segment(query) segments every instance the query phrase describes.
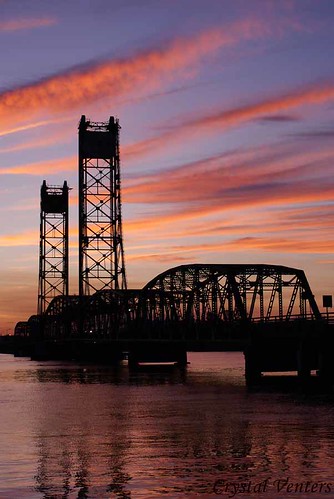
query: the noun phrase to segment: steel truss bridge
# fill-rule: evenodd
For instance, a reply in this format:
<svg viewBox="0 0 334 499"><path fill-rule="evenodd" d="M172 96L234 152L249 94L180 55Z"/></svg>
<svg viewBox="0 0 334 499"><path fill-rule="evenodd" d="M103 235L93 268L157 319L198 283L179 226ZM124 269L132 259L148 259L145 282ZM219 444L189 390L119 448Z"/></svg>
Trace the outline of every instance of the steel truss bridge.
<svg viewBox="0 0 334 499"><path fill-rule="evenodd" d="M187 363L186 352L190 350L219 350L237 349L245 351L246 379L256 378L260 372L268 370L297 370L304 373L314 369L329 370L333 360L325 355L334 349L333 331L321 315L303 270L277 265L253 264L199 264L183 265L169 269L154 278L141 289L128 289L125 269L122 228L120 157L119 150L119 121L111 116L107 122L92 122L82 115L79 125L79 295L69 295L68 254L68 202L69 189L66 180L62 186L49 186L44 180L41 191L40 256L38 314L16 325L12 351L17 354L25 353L39 359L62 359L93 360L111 362L121 360L126 351L130 366L146 362L173 362L183 366Z"/></svg>
<svg viewBox="0 0 334 499"><path fill-rule="evenodd" d="M79 225L79 295L69 295L69 232L68 219L69 189L66 180L63 185L51 186L44 181L41 190L41 207L38 312L28 320L17 323L13 340L0 347L17 355L28 355L36 359L71 359L115 363L127 357L130 365L137 366L143 363L171 362L180 366L187 363L187 350L244 350L246 379L256 379L262 371L298 370L302 374L316 369L323 372L331 371L331 375L325 377L334 379L331 356L334 346L333 328L322 318L303 270L277 265L253 264L195 264L178 266L161 273L140 289L127 289L123 244L119 136L120 124L112 115L107 122L92 122L82 115L79 125L79 201L78 205Z"/></svg>
<svg viewBox="0 0 334 499"><path fill-rule="evenodd" d="M113 340L188 340L192 342L199 340L213 341L245 337L256 325L271 324L291 324L306 320L321 321L321 315L304 272L298 269L283 266L258 264L194 264L178 266L161 273L140 289L114 290L101 290L90 296L80 297L76 295L54 297L44 314L39 317L40 329L44 338L52 339L79 338L90 340L106 339ZM29 322L17 324L16 334L24 334L24 323L29 330ZM36 315L29 320L31 324L36 330Z"/></svg>

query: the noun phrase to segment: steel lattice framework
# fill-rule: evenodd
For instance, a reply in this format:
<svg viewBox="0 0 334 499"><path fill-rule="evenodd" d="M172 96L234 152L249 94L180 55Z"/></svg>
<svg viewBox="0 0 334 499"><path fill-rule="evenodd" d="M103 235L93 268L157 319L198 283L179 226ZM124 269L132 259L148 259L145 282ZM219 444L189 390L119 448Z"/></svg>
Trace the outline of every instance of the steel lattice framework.
<svg viewBox="0 0 334 499"><path fill-rule="evenodd" d="M67 296L69 283L68 274L68 194L69 190L66 180L62 186L48 186L44 180L41 188L40 231L39 279L38 304L38 314L44 313L53 298L58 295Z"/></svg>
<svg viewBox="0 0 334 499"><path fill-rule="evenodd" d="M161 292L161 303L158 307L161 315L161 320L176 314L183 319L192 319L196 321L219 320L230 322L239 320L266 321L272 320L289 321L292 315L302 317L308 313L319 319L321 315L312 293L304 272L299 269L276 265L222 264L195 264L175 267L164 272L153 279L144 287L142 291L156 290Z"/></svg>
<svg viewBox="0 0 334 499"><path fill-rule="evenodd" d="M246 324L296 322L303 320L321 320L321 315L303 270L274 265L252 265L194 264L180 266L167 270L153 279L142 289L112 290L102 290L89 297L79 303L77 297L55 298L46 312L47 322L46 336L63 336L65 331L72 336L79 333L88 338L133 339L156 339L171 338L220 340L227 335L232 337L239 326L239 333L247 330ZM82 327L78 328L79 317Z"/></svg>
<svg viewBox="0 0 334 499"><path fill-rule="evenodd" d="M78 330L80 318L80 300L78 295L72 295L68 296L56 296L49 305L43 317L43 328L46 337L66 337L78 335Z"/></svg>
<svg viewBox="0 0 334 499"><path fill-rule="evenodd" d="M90 122L82 115L79 127L79 296L91 295L98 291L106 289L126 289L126 280L123 244L121 208L121 187L119 149L119 131L120 127L118 121L111 117L107 123Z"/></svg>

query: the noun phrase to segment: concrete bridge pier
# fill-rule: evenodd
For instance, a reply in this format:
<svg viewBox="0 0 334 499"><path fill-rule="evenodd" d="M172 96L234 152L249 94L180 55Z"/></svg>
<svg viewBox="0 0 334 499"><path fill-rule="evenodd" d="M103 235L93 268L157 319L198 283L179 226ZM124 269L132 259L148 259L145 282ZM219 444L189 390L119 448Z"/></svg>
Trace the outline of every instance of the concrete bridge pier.
<svg viewBox="0 0 334 499"><path fill-rule="evenodd" d="M296 353L297 359L297 373L300 380L304 383L310 380L311 372L311 346L308 342L301 340L298 346L298 349Z"/></svg>
<svg viewBox="0 0 334 499"><path fill-rule="evenodd" d="M333 360L334 344L334 339L328 334L323 340L320 345L318 355L318 375L322 383L326 385L334 385L334 364Z"/></svg>
<svg viewBox="0 0 334 499"><path fill-rule="evenodd" d="M244 351L245 365L245 378L247 386L251 386L258 383L261 379L262 375L260 365L260 355L259 348L253 345L249 345Z"/></svg>
<svg viewBox="0 0 334 499"><path fill-rule="evenodd" d="M245 360L245 377L247 385L251 386L260 382L262 373L280 373L297 372L299 381L304 384L309 382L311 375L311 370L315 370L318 366L317 351L317 343L304 336L298 339L291 332L282 330L279 334L271 335L254 335L250 343L246 348L244 352Z"/></svg>

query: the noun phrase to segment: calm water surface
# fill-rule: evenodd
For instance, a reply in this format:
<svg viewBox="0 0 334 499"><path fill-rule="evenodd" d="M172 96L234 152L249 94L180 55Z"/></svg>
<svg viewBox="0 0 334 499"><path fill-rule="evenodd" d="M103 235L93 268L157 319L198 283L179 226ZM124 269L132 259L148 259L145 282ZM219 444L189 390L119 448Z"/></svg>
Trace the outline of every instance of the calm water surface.
<svg viewBox="0 0 334 499"><path fill-rule="evenodd" d="M97 366L50 362L41 363L0 354L0 454L0 497L5 499L46 498L179 498L188 497L285 498L334 497L334 404L283 390L251 392L245 388L243 376L243 356L239 353L191 353L189 357L190 364L185 372L175 369L169 371L153 370L130 374L126 366L118 369Z"/></svg>

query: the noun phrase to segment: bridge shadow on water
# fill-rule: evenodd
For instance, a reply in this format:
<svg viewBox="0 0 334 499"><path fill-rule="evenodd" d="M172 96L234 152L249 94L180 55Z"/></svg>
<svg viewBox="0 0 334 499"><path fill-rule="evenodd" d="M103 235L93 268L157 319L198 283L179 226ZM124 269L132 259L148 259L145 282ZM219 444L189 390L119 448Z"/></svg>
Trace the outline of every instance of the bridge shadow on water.
<svg viewBox="0 0 334 499"><path fill-rule="evenodd" d="M247 386L240 368L236 375L233 375L233 370L225 369L216 372L212 369L204 369L200 372L193 368L190 362L188 366L149 364L145 364L135 368L129 368L126 362L116 366L103 365L90 363L56 362L41 363L34 369L15 371L14 378L18 381L45 383L55 383L67 385L90 385L94 384L103 385L128 386L181 385L205 386L218 387L226 392L241 391L250 394L281 394L321 403L334 403L334 386L330 386L321 382L315 372L306 380L301 380L296 374L286 373L273 373L262 375L257 383Z"/></svg>
<svg viewBox="0 0 334 499"><path fill-rule="evenodd" d="M239 352L218 353L213 352L209 353L189 352L190 362L184 366L173 364L151 364L145 363L135 367L129 367L126 361L113 365L88 362L60 361L49 361L45 362L29 361L29 368L17 369L12 373L16 382L32 383L68 385L104 385L128 387L137 386L177 385L202 390L213 390L217 389L223 393L240 392L247 392L244 375L244 366L243 355ZM203 359L211 359L204 364ZM23 366L26 361L22 359Z"/></svg>
<svg viewBox="0 0 334 499"><path fill-rule="evenodd" d="M334 387L333 383L324 383L316 374L312 374L307 380L301 380L296 374L286 373L271 373L262 376L259 382L247 388L248 393L268 395L273 394L281 394L290 398L296 402L302 402L320 404L334 404Z"/></svg>
<svg viewBox="0 0 334 499"><path fill-rule="evenodd" d="M172 365L146 365L133 370L129 369L127 365L115 366L108 366L89 364L83 364L81 365L69 363L50 363L42 365L35 370L23 371L17 371L16 376L16 380L37 381L41 383L84 384L101 384L124 385L148 385L171 384L183 384L187 382L187 369Z"/></svg>

